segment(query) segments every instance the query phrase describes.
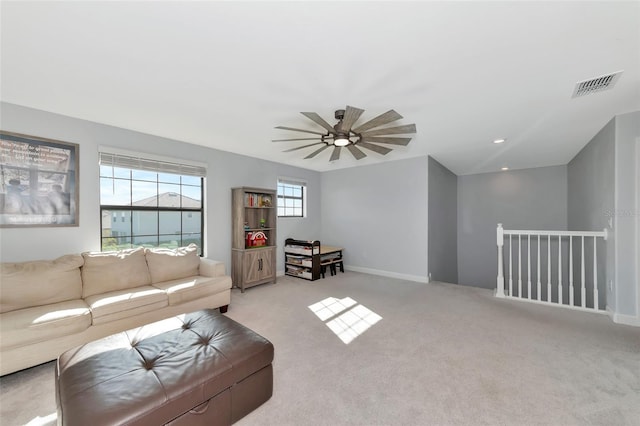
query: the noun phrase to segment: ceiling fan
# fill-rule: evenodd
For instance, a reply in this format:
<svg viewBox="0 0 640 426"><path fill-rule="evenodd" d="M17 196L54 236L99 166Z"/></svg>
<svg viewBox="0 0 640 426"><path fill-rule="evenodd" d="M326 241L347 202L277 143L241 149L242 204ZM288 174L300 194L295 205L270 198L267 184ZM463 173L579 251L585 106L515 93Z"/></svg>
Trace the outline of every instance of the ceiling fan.
<svg viewBox="0 0 640 426"><path fill-rule="evenodd" d="M367 156L360 148L370 150L385 155L393 150L378 144L397 145L406 146L412 138L408 137L393 137L387 135L396 135L416 133L416 124L411 124L392 127L380 128L380 127L398 120L404 118L394 110L390 110L360 125L353 127L364 111L347 105L345 110L341 109L335 111L335 119L339 121L333 126L314 112L302 112L300 113L325 129L325 132L281 126L274 127L280 129L314 134L319 136L311 138L281 139L272 140L272 142L308 141L318 141L313 143L285 150L284 153L319 145L323 145L305 157L305 159L312 158L331 146L334 148L329 161L339 160L342 147L346 147L357 161Z"/></svg>

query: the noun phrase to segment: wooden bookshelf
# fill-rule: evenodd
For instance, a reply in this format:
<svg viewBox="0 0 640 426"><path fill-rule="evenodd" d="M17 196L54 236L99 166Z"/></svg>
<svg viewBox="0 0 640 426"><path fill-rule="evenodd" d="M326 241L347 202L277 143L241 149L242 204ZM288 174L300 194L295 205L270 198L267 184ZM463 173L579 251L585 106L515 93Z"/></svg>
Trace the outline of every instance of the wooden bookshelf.
<svg viewBox="0 0 640 426"><path fill-rule="evenodd" d="M275 190L259 188L243 187L232 189L232 274L233 286L240 288L243 293L246 288L265 283L276 281L276 245L277 217L276 210L277 194Z"/></svg>

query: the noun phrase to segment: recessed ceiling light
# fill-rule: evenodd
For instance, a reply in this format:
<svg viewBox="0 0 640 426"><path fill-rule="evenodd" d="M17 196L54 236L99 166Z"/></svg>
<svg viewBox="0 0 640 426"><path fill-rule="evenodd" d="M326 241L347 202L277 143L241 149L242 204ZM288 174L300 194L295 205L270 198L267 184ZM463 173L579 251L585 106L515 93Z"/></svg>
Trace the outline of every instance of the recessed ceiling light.
<svg viewBox="0 0 640 426"><path fill-rule="evenodd" d="M495 144L500 144L505 142L507 140L505 139L496 139L492 142Z"/></svg>
<svg viewBox="0 0 640 426"><path fill-rule="evenodd" d="M505 167L507 166L501 168L502 171L506 171L509 170L509 167Z"/></svg>

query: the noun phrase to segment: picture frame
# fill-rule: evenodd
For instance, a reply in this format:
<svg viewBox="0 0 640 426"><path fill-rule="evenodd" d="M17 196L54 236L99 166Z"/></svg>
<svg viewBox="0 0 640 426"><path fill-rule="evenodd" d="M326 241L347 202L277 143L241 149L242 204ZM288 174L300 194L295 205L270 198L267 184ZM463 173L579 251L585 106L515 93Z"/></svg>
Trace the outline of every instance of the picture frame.
<svg viewBox="0 0 640 426"><path fill-rule="evenodd" d="M42 227L79 226L79 144L0 130L0 228L19 227Z"/></svg>

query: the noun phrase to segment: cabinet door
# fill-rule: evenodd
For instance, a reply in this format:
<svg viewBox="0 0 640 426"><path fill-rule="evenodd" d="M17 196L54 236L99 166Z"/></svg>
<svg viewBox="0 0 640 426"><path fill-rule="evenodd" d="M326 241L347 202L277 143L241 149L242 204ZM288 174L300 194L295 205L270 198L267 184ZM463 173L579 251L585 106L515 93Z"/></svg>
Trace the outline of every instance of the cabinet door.
<svg viewBox="0 0 640 426"><path fill-rule="evenodd" d="M261 251L248 251L244 253L243 267L244 277L244 281L245 285L247 285L260 280L261 278L261 260Z"/></svg>
<svg viewBox="0 0 640 426"><path fill-rule="evenodd" d="M275 256L274 258L275 250L273 249L269 249L261 251L260 274L260 279L266 279L275 276Z"/></svg>
<svg viewBox="0 0 640 426"><path fill-rule="evenodd" d="M262 281L262 282L266 282L275 277L275 255L274 257L275 249L270 247L269 249L257 250L250 250L245 252L243 263L243 270L245 286L249 286L254 283Z"/></svg>

